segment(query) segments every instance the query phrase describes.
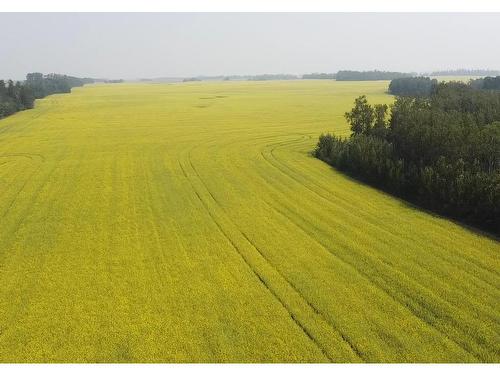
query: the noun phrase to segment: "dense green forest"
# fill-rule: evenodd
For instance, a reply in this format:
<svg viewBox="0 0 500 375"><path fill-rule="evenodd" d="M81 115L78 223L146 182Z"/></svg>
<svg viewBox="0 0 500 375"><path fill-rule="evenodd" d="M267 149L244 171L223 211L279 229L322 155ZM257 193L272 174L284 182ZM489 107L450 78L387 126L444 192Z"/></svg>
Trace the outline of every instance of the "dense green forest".
<svg viewBox="0 0 500 375"><path fill-rule="evenodd" d="M89 78L79 78L65 75L53 74L44 75L41 73L28 73L25 82L18 81L16 82L10 80L6 83L4 80L0 80L0 118L5 117L21 110L33 108L35 99L39 99L55 93L69 93L73 87L83 86L84 84L94 82L94 80Z"/></svg>
<svg viewBox="0 0 500 375"><path fill-rule="evenodd" d="M3 80L0 80L0 118L3 118L21 110L33 108L35 98L31 89L25 85L18 81L14 83L11 79L7 83Z"/></svg>
<svg viewBox="0 0 500 375"><path fill-rule="evenodd" d="M449 82L438 84L430 96L398 96L387 117L388 108L384 105L370 105L364 95L356 99L354 108L345 115L351 126L352 136L346 139L327 134L321 135L315 151L315 156L345 172L405 198L424 207L500 234L500 91L476 89L472 83Z"/></svg>
<svg viewBox="0 0 500 375"><path fill-rule="evenodd" d="M375 71L357 71L341 70L336 73L336 81L361 81L384 80L391 80L397 78L410 77L415 74L408 73L392 72L373 70Z"/></svg>
<svg viewBox="0 0 500 375"><path fill-rule="evenodd" d="M44 75L41 73L29 73L26 77L25 85L32 90L33 94L36 99L42 98L49 95L57 93L69 93L73 87L77 87L82 86L86 83L90 83L95 82L89 78L79 78L65 75L55 74L50 74Z"/></svg>
<svg viewBox="0 0 500 375"><path fill-rule="evenodd" d="M435 90L439 82L435 79L431 79L428 77L405 77L403 78L397 78L392 80L389 86L389 93L393 95L400 96L430 96Z"/></svg>
<svg viewBox="0 0 500 375"><path fill-rule="evenodd" d="M405 77L403 78L397 78L392 80L389 86L389 93L398 96L430 96L436 89L438 85L438 81L436 79L432 79L428 77ZM473 79L469 81L470 87L475 89L490 90L500 90L500 76L492 77L488 76L483 78Z"/></svg>
<svg viewBox="0 0 500 375"><path fill-rule="evenodd" d="M495 76L497 77L487 77L476 79L471 81L471 84L474 88L488 90L500 90L500 76Z"/></svg>

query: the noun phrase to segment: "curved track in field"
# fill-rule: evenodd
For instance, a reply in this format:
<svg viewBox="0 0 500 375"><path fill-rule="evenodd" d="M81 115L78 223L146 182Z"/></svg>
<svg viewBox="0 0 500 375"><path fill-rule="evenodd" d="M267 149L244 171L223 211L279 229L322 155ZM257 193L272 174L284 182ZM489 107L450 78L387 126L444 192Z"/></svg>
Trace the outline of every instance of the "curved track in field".
<svg viewBox="0 0 500 375"><path fill-rule="evenodd" d="M397 199L348 178L309 155L320 132L348 133L342 116L357 95L366 94L372 102L390 102L383 82L353 83L301 81L291 82L196 83L173 85L93 85L37 102L37 108L0 121L0 217L2 228L0 240L0 361L152 362L284 362L497 362L500 358L500 245L494 240L446 220L418 210Z"/></svg>

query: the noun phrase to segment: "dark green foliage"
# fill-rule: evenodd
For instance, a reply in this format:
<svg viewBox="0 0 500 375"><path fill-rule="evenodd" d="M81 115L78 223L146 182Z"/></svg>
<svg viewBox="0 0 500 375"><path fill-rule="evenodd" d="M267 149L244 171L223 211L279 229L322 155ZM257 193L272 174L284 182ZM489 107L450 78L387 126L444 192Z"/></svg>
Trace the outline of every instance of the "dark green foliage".
<svg viewBox="0 0 500 375"><path fill-rule="evenodd" d="M493 91L475 90L471 85L452 82L439 84L431 97L398 97L392 106L389 123L385 122L386 107L382 106L371 107L363 96L356 99L354 109L346 116L353 130L352 138L342 139L329 134L321 136L315 151L317 157L340 169L425 207L482 227L500 235L500 93Z"/></svg>
<svg viewBox="0 0 500 375"><path fill-rule="evenodd" d="M474 89L471 85L460 82L447 82L449 83L437 85L436 95L433 95L431 102L434 107L442 111L462 114L465 118L470 117L479 125L483 125L491 123L500 119L500 93L494 91L478 90Z"/></svg>
<svg viewBox="0 0 500 375"><path fill-rule="evenodd" d="M82 86L86 83L93 83L93 79L87 78L82 79L65 75L51 74L45 76L41 73L28 73L26 79L26 81L22 83L19 81L15 83L11 80L6 83L0 79L0 118L2 118L22 110L33 108L35 99L39 99L51 94L58 93L69 93L72 87Z"/></svg>
<svg viewBox="0 0 500 375"><path fill-rule="evenodd" d="M95 82L89 78L79 78L65 75L53 74L44 75L41 73L27 73L25 84L30 87L36 99L42 98L49 95L57 93L69 93L73 87L79 87L85 84Z"/></svg>
<svg viewBox="0 0 500 375"><path fill-rule="evenodd" d="M30 87L32 91L35 98L43 98L45 96L44 78L42 73L28 73L26 77L26 85Z"/></svg>
<svg viewBox="0 0 500 375"><path fill-rule="evenodd" d="M406 77L404 78L397 78L392 80L389 86L389 93L393 95L404 96L423 96L421 97L430 96L434 92L439 82L435 79L432 80L428 77Z"/></svg>
<svg viewBox="0 0 500 375"><path fill-rule="evenodd" d="M374 123L370 134L380 138L386 138L387 126L386 118L389 107L385 104L376 104L374 107Z"/></svg>
<svg viewBox="0 0 500 375"><path fill-rule="evenodd" d="M391 80L397 78L410 77L414 74L406 73L394 72L376 71L378 70L370 71L355 71L341 70L336 75L336 81L363 81L386 80Z"/></svg>
<svg viewBox="0 0 500 375"><path fill-rule="evenodd" d="M474 88L478 89L491 90L500 90L500 76L495 76L497 77L486 77L473 80L472 79L470 83Z"/></svg>
<svg viewBox="0 0 500 375"><path fill-rule="evenodd" d="M500 76L495 76L497 77L485 77L483 83L483 87L481 88L488 90L500 90Z"/></svg>
<svg viewBox="0 0 500 375"><path fill-rule="evenodd" d="M0 118L8 116L18 111L26 109L32 108L34 103L34 99L32 91L27 87L19 82L14 83L11 79L6 84L4 80L0 80Z"/></svg>
<svg viewBox="0 0 500 375"><path fill-rule="evenodd" d="M351 125L351 129L353 133L353 136L361 134L368 134L372 127L375 118L375 114L373 109L368 103L366 96L363 95L355 99L355 105L353 109L349 112L345 112L345 117Z"/></svg>
<svg viewBox="0 0 500 375"><path fill-rule="evenodd" d="M353 136L361 134L377 136L381 138L385 138L387 125L386 121L386 117L388 109L388 106L384 104L378 104L373 107L369 105L365 95L355 99L355 107L349 112L345 112L345 117L351 125L352 135Z"/></svg>

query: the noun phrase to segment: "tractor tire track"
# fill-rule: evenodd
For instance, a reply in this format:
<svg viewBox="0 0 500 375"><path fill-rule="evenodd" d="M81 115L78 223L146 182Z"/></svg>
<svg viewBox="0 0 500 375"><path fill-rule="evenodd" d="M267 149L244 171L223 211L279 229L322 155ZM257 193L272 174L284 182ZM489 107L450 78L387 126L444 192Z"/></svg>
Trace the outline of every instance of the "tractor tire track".
<svg viewBox="0 0 500 375"><path fill-rule="evenodd" d="M470 347L467 348L461 344L455 339L451 338L446 332L433 325L431 321L426 320L425 317L414 308L405 303L401 298L394 295L382 284L367 274L355 267L355 265L348 261L342 258L338 258L355 268L359 274L369 280L374 285L389 295L396 301L407 309L415 316L452 341L464 350L473 355L479 360L476 354L472 351ZM435 318L439 318L448 320L454 315L452 314L444 317L433 311L428 309L427 305L421 305L417 300L403 291L404 296L417 304ZM389 265L379 260L378 262L381 263L380 267L390 267L393 273L402 274L400 271ZM279 168L275 166L263 155L270 165L272 165L277 169L294 180L303 185L300 181L296 180L293 176L290 176ZM321 245L327 249L330 253L336 257L338 257L338 255L332 253L326 244L320 243ZM429 293L434 294L434 293L424 286L417 283L418 285ZM308 236L314 239L314 241L318 242L306 229L302 228ZM454 327L462 331L462 328L455 322ZM483 347L482 343L477 341L474 337L474 341L481 347ZM305 186L310 190L324 199L326 199L313 190ZM386 273L383 272L378 275L387 278ZM438 297L436 297L437 299L442 301L446 304L450 303ZM408 288L404 288L407 290L412 290ZM391 280L385 282L393 282ZM310 223L308 224L312 225L314 224ZM405 277L409 277L406 274Z"/></svg>
<svg viewBox="0 0 500 375"><path fill-rule="evenodd" d="M274 271L276 271L297 294L302 298L305 303L331 327L334 331L338 333L349 346L352 351L360 358L366 361L367 359L364 355L348 337L336 326L331 322L327 320L324 316L297 288L288 278L275 267L257 246L236 224L235 222L228 217L228 218L242 235L252 246ZM190 154L192 150L188 151L188 159L191 167L202 184L203 184L204 188L215 202L216 202L222 210L222 206L212 193L194 166L192 162Z"/></svg>
<svg viewBox="0 0 500 375"><path fill-rule="evenodd" d="M307 186L306 184L287 172L283 170L275 165L261 152L263 158L270 164L277 169L282 173L288 177L292 179L328 203L333 205L334 203L328 198ZM475 274L470 273L467 269L460 269L454 264L437 254L432 255L429 256L434 256L444 262L448 264L454 268L464 272L468 274L475 279L490 286L494 289L498 288L488 280L482 278ZM374 229L378 230L382 230L394 239L394 235L389 231L384 228L380 228L372 223L366 222L371 225ZM489 272L490 270L485 268L478 264L474 263L474 265L485 272ZM355 218L358 218L351 212L346 210L345 214ZM423 267L418 260L413 258L413 260L422 267ZM317 185L320 189L324 190L324 188ZM280 163L275 157L275 161L280 164ZM398 243L402 243L399 240ZM326 192L330 194L327 190ZM425 267L422 269L425 270Z"/></svg>
<svg viewBox="0 0 500 375"><path fill-rule="evenodd" d="M278 148L301 142L282 142L268 146L275 146L270 149L270 154L276 163L283 167L281 168L274 165L261 151L261 155L270 163L284 174L295 180L295 181L323 199L332 204L334 203L327 197L311 188L290 173L299 173L293 170L283 163L274 155L274 151ZM490 276L496 277L500 276L500 272L493 268L489 268L482 264L477 263L474 259L466 255L462 255L463 261L481 270L490 274ZM331 195L332 193L322 186L318 184L313 180L309 178L308 182L327 194L327 195ZM436 257L451 265L455 266L453 263L440 255L431 253L427 254ZM496 286L492 284L486 279L479 278L479 276L469 273L470 275L487 284L496 288ZM393 237L395 237L393 233L386 229L378 226L376 228L385 231L383 232ZM441 244L437 243L432 244L442 249ZM410 237L404 237L405 239L412 240ZM289 172L282 170L282 168L286 168ZM462 271L468 272L466 268L462 269ZM367 221L372 225L375 225L369 221Z"/></svg>
<svg viewBox="0 0 500 375"><path fill-rule="evenodd" d="M334 360L320 345L314 338L304 325L297 319L295 315L279 296L277 295L263 278L259 274L249 262L238 247L224 230L205 203L197 191L195 187L191 184L194 193L221 233L237 252L248 268L264 287L280 304L292 320L302 331L316 346L330 362L334 362ZM179 165L185 177L191 182L179 160Z"/></svg>
<svg viewBox="0 0 500 375"><path fill-rule="evenodd" d="M272 288L252 265L235 242L231 239L229 235L223 228L199 194L189 178L180 160L179 165L182 170L184 176L189 180L196 195L201 202L208 213L219 229L239 254L250 269L265 287L279 302L286 310L292 319L301 329L315 344L331 362L335 362L334 357L327 352L308 329L293 312L288 305ZM287 279L283 278L287 284L303 301L306 305L336 332L348 346L355 356L364 361L362 353L349 341L345 335L335 330L324 318L315 307L311 305L295 287L289 283ZM194 167L188 152L188 162L200 182L203 186L207 193L222 210L220 204L207 187ZM238 229L241 234L263 259L276 273L282 277L282 274L273 267L249 239L245 234Z"/></svg>
<svg viewBox="0 0 500 375"><path fill-rule="evenodd" d="M476 274L470 272L466 267L460 268L454 263L440 255L431 253L428 257L434 257L453 268L467 274L478 282L487 285L493 289L498 287L491 282L487 278L483 278ZM310 188L303 182L291 175L292 171L288 173L278 168L282 173L295 180L295 181L323 199L330 204L335 204L330 199ZM366 222L375 230L379 231L381 230L393 239L400 246L404 246L403 242L387 229L377 226L369 221ZM418 264L420 268L423 272L427 272L427 269L425 265L421 263L418 257L413 256L411 259ZM478 264L474 263L472 265L485 272L489 273L490 270ZM271 150L275 162L281 165L286 169L290 169L279 161L274 155ZM440 282L446 283L450 288L454 288L454 286L446 280L436 279ZM309 181L311 183L327 193L328 194L332 194L320 186L314 183L314 181ZM352 212L347 210L345 214L355 218L357 218ZM466 265L470 264L467 259L463 259ZM495 275L490 275L491 277L495 277ZM484 285L480 286L484 288ZM265 159L269 162L271 161Z"/></svg>
<svg viewBox="0 0 500 375"><path fill-rule="evenodd" d="M367 279L368 281L381 290L397 303L409 310L409 312L431 328L451 341L463 350L474 356L476 355L467 348L463 347L459 342L449 337L447 333L439 329L428 320L425 320L425 316L417 311L414 307L408 305L405 301L400 298L396 298L390 291L386 289L384 285L379 283L374 283L374 279L364 272L359 271L352 263L345 260L346 259L339 258L341 260L351 266L361 276ZM408 276L381 260L376 260L380 263L382 263L382 267L388 267L398 274L403 274L407 279ZM441 316L433 311L429 311L426 305L417 304L435 318L432 319L437 319ZM303 183L290 176L282 170L276 166L263 155L262 155L266 160L270 164L284 174L300 183L302 186ZM195 170L204 187L215 202L219 203L199 176L199 174ZM303 137L290 141L286 141L278 143L281 145L299 142L305 138ZM338 258L339 256L335 255L323 244L314 239L314 241L324 248L331 254ZM323 199L327 199L318 193L306 186L311 191ZM414 298L410 298L408 294L403 294L410 301L417 302ZM306 231L305 232L307 236L313 238L311 234ZM417 283L421 287L430 292L427 288ZM194 169L194 167L189 157L191 167ZM455 324L456 329L461 327ZM444 304L449 302L443 300ZM268 185L271 182L267 181ZM256 250L260 252L257 248Z"/></svg>

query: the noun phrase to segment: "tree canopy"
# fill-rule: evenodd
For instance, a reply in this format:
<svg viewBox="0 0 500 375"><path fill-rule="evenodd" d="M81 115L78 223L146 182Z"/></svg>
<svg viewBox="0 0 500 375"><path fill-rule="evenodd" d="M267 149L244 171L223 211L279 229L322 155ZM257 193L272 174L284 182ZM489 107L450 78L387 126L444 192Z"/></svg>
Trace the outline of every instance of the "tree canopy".
<svg viewBox="0 0 500 375"><path fill-rule="evenodd" d="M94 80L87 78L79 78L65 75L53 74L44 75L41 73L28 73L24 82L19 81L15 82L11 80L6 81L0 79L0 118L2 118L22 110L33 108L35 99L39 99L55 93L69 93L73 87L83 86L84 84L94 82Z"/></svg>
<svg viewBox="0 0 500 375"><path fill-rule="evenodd" d="M357 177L432 210L442 213L500 234L500 92L492 90L477 90L470 84L450 82L437 84L430 96L398 96L390 109L390 117L386 120L387 107L370 105L364 96L356 98L354 108L345 115L353 132L351 138L345 139L328 134L321 135L314 154L328 163Z"/></svg>
<svg viewBox="0 0 500 375"><path fill-rule="evenodd" d="M342 70L337 72L336 77L336 81L362 81L385 80L391 80L397 78L410 77L414 74L408 73L392 72L373 70L375 71L358 71Z"/></svg>
<svg viewBox="0 0 500 375"><path fill-rule="evenodd" d="M431 95L438 85L438 81L435 79L431 79L428 77L405 77L403 78L397 78L392 80L389 86L389 93L394 95L405 96L421 96L423 97Z"/></svg>

